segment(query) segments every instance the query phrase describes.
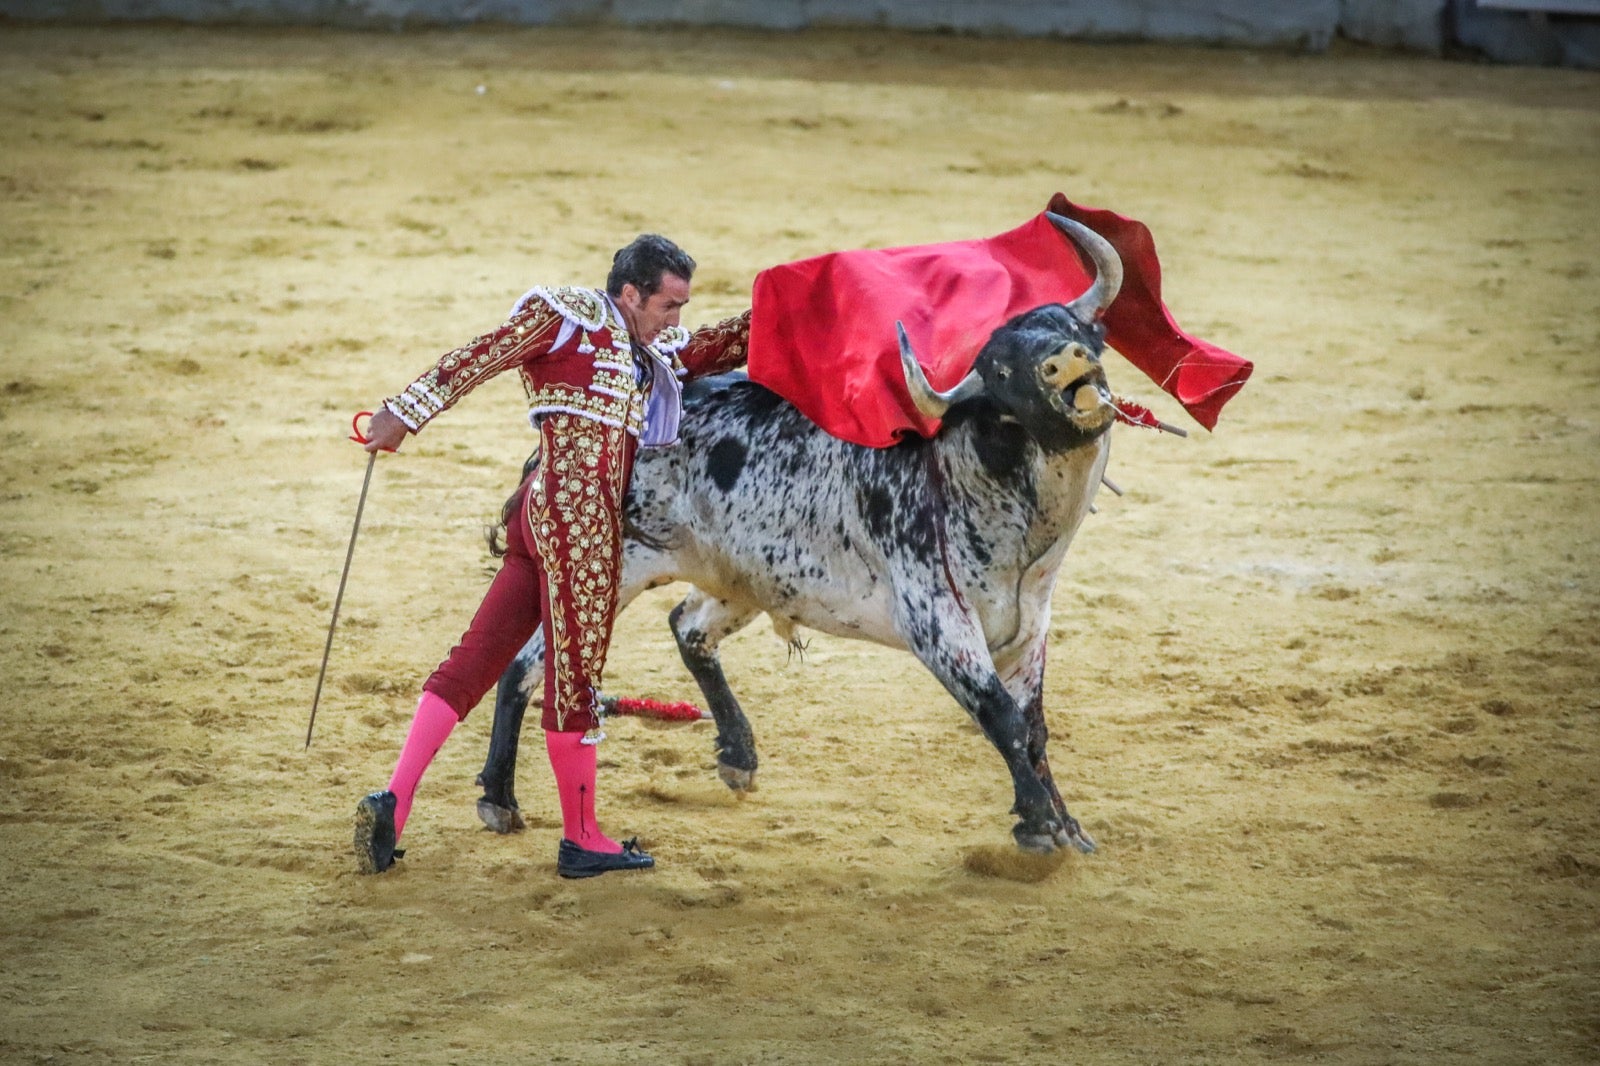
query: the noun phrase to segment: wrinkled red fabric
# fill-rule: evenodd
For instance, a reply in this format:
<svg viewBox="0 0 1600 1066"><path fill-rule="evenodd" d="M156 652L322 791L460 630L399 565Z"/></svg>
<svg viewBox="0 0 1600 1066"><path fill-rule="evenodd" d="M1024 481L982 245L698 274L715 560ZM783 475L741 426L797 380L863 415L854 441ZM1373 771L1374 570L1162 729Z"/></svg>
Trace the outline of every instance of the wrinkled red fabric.
<svg viewBox="0 0 1600 1066"><path fill-rule="evenodd" d="M748 369L751 378L778 393L831 434L865 446L888 447L907 434L934 436L940 424L915 409L900 366L895 323L901 321L933 387L945 391L967 374L989 333L1013 316L1046 303L1069 302L1090 286L1093 266L1042 213L1021 226L992 238L888 249L839 252L769 268L755 278ZM1213 429L1223 405L1247 381L1254 366L1247 360L1182 331L1160 299L1160 267L1151 233L1141 222L1107 211L1076 205L1057 192L1046 208L1085 224L1106 238L1123 258L1124 280L1118 297L1104 317L1108 344L1181 404L1204 428Z"/></svg>

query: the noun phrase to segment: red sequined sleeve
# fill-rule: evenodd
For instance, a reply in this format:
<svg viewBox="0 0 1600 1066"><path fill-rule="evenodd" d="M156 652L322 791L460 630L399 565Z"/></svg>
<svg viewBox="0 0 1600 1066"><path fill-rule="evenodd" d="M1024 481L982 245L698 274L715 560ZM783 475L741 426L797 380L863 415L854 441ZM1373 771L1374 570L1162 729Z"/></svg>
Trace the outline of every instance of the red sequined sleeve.
<svg viewBox="0 0 1600 1066"><path fill-rule="evenodd" d="M751 312L747 310L740 315L726 319L712 326L703 326L692 333L688 342L677 354L690 379L721 373L738 368L746 363L750 326Z"/></svg>
<svg viewBox="0 0 1600 1066"><path fill-rule="evenodd" d="M480 384L503 371L514 368L549 351L557 338L563 320L545 301L535 300L499 328L447 353L401 392L385 401L385 406L414 432Z"/></svg>

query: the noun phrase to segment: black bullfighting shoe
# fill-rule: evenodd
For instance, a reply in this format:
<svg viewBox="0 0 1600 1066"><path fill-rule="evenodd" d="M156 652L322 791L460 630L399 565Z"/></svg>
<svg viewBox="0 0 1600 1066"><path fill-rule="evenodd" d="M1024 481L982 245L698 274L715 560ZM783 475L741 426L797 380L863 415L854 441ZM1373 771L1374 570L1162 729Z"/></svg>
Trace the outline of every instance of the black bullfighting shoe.
<svg viewBox="0 0 1600 1066"><path fill-rule="evenodd" d="M380 873L390 868L396 859L403 857L405 850L396 848L395 814L397 801L393 792L385 790L367 795L359 801L356 813L353 846L360 872L364 874Z"/></svg>
<svg viewBox="0 0 1600 1066"><path fill-rule="evenodd" d="M616 854L587 850L564 838L560 842L558 853L558 873L565 878L584 878L596 876L610 871L645 869L655 866L653 857L639 849L636 837L622 843L623 850Z"/></svg>

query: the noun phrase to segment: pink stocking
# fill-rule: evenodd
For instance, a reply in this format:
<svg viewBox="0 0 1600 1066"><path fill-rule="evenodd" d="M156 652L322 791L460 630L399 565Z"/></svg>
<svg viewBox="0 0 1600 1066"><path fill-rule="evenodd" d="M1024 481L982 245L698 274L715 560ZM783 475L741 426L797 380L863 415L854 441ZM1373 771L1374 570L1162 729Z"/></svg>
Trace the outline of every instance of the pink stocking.
<svg viewBox="0 0 1600 1066"><path fill-rule="evenodd" d="M395 832L397 840L408 817L416 789L423 774L458 722L459 717L453 708L440 697L426 690L422 696L388 787L396 795Z"/></svg>
<svg viewBox="0 0 1600 1066"><path fill-rule="evenodd" d="M562 814L564 837L585 850L615 854L622 852L621 845L601 833L595 818L596 746L583 743L584 732L547 731L545 735L549 757L556 781Z"/></svg>

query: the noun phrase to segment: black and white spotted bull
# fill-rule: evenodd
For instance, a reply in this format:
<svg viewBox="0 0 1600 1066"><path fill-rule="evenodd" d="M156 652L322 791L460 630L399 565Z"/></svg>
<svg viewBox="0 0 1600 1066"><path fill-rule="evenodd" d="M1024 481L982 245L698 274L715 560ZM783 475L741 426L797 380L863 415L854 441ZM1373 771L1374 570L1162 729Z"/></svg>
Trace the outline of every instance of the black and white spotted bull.
<svg viewBox="0 0 1600 1066"><path fill-rule="evenodd" d="M764 611L779 635L792 640L796 626L910 651L937 677L1000 752L1014 785L1015 841L1024 849L1047 852L1067 843L1089 852L1095 845L1067 810L1047 764L1042 688L1051 597L1065 554L1102 481L1115 414L1101 363L1104 330L1098 321L1121 285L1122 264L1107 241L1072 220L1051 216L1093 259L1097 276L1087 292L1066 304L1045 305L1018 316L992 332L968 376L945 394L930 387L901 329L899 343L906 378L919 409L944 421L938 436L874 450L832 437L771 391L734 374L690 386L678 447L640 451L626 505L627 532L619 609L645 589L680 580L694 587L670 614L671 631L716 720L719 775L734 790L751 788L758 763L751 727L724 677L717 645ZM542 683L543 636L538 634L501 679L479 813L488 826L504 833L521 826L513 789L517 741L530 690Z"/></svg>

